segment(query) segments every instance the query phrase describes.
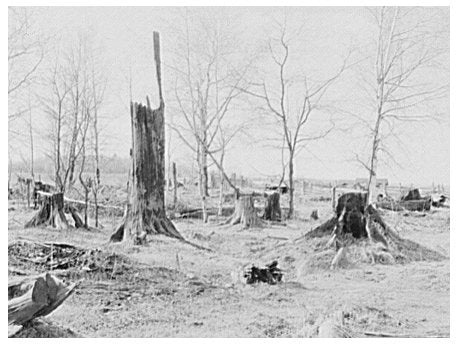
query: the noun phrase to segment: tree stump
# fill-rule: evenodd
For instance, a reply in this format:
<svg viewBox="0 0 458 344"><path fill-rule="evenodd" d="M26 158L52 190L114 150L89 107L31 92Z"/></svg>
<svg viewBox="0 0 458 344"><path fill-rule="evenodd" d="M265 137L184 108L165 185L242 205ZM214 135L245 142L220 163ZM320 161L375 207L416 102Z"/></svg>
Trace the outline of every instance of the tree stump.
<svg viewBox="0 0 458 344"><path fill-rule="evenodd" d="M56 193L49 196L45 197L38 211L31 220L30 220L25 224L25 228L36 227L42 225L50 225L55 228L62 229L68 229L68 223L64 213L64 198L63 193Z"/></svg>
<svg viewBox="0 0 458 344"><path fill-rule="evenodd" d="M314 209L311 214L310 217L313 220L317 220L319 219L318 210L316 209Z"/></svg>
<svg viewBox="0 0 458 344"><path fill-rule="evenodd" d="M146 106L138 103L131 104L132 146L132 171L129 204L122 222L111 236L110 241L131 240L135 244L140 244L145 242L147 234L162 234L184 240L171 221L166 215L164 194L165 180L165 137L164 116L165 104L162 96L161 79L159 34L154 32L154 52L160 103L158 109L151 109L149 99Z"/></svg>
<svg viewBox="0 0 458 344"><path fill-rule="evenodd" d="M262 225L260 218L258 218L254 205L253 196L242 196L238 198L236 203L234 212L232 216L228 219L227 223L233 225L241 223L243 228L256 227L261 227Z"/></svg>
<svg viewBox="0 0 458 344"><path fill-rule="evenodd" d="M329 234L333 240L328 242L335 243L337 252L331 264L332 269L338 267L339 263L345 252L349 252L346 248L350 246L357 240L367 240L369 244L365 247L369 249L367 253L371 255L373 262L378 261L385 264L397 262L424 260L440 260L445 257L437 252L407 239L402 238L386 224L378 210L372 205L365 206L367 193L348 193L341 196L338 200L336 210L336 215L304 236L305 239L318 238ZM323 247L328 248L329 244Z"/></svg>
<svg viewBox="0 0 458 344"><path fill-rule="evenodd" d="M270 194L267 199L267 203L265 209L263 217L264 220L275 221L281 222L281 220L280 194L277 192L274 193Z"/></svg>

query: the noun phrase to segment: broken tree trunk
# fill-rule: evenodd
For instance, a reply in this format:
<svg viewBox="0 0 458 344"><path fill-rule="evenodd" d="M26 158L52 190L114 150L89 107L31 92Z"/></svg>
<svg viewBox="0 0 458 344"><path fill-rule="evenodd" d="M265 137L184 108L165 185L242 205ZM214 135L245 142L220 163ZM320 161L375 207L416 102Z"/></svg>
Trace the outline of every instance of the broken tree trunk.
<svg viewBox="0 0 458 344"><path fill-rule="evenodd" d="M127 209L123 222L117 229L111 237L110 241L131 240L136 244L144 244L147 234L162 234L184 240L171 221L166 217L164 196L165 178L165 139L164 116L165 104L162 96L161 79L159 34L154 31L154 52L160 103L158 109L151 109L149 99L146 106L138 103L131 104L132 142L132 158L133 168L131 177L132 181L129 200L130 205Z"/></svg>
<svg viewBox="0 0 458 344"><path fill-rule="evenodd" d="M50 225L53 227L60 229L68 229L68 223L64 213L64 200L63 193L55 193L50 196L46 196L42 203L40 208L33 218L25 224L25 228L36 227L42 225Z"/></svg>
<svg viewBox="0 0 458 344"><path fill-rule="evenodd" d="M233 214L226 223L233 225L241 223L243 228L256 227L262 227L262 222L260 218L258 218L256 210L254 206L253 196L240 196L236 202L235 209Z"/></svg>
<svg viewBox="0 0 458 344"><path fill-rule="evenodd" d="M270 194L267 199L267 203L265 209L263 217L264 220L275 221L281 221L281 215L280 198L280 194L277 192Z"/></svg>
<svg viewBox="0 0 458 344"><path fill-rule="evenodd" d="M13 298L8 301L8 316L9 336L14 334L20 329L22 325L33 319L50 314L66 300L79 284L77 282L66 287L63 282L47 273L45 276L40 276L34 281L32 286L26 293L19 297ZM30 281L24 279L25 283Z"/></svg>

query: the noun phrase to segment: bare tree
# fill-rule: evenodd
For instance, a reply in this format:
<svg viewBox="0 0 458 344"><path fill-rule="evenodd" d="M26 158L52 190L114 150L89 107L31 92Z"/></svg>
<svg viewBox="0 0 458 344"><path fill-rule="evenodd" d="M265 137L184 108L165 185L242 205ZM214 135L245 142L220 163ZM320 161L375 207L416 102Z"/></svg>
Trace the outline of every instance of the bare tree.
<svg viewBox="0 0 458 344"><path fill-rule="evenodd" d="M71 47L70 52L65 57L57 56L52 73L52 77L45 81L45 85L49 86L51 96L42 96L42 103L50 118L50 122L54 129L50 138L53 145L52 157L55 164L55 172L56 186L60 192L65 192L72 188L78 178L77 166L80 162L81 154L86 155L86 147L90 142L87 136L88 128L92 123L95 150L96 168L95 174L96 186L93 192L97 189L100 182L100 171L98 171L98 154L99 146L98 137L99 133L97 125L97 111L101 103L104 89L99 87L99 79L94 70L94 62L90 55L91 51L89 43L86 39L80 36L75 46Z"/></svg>
<svg viewBox="0 0 458 344"><path fill-rule="evenodd" d="M435 117L420 107L433 100L443 96L448 93L448 85L439 85L433 82L425 82L423 77L432 70L437 70L438 59L444 52L435 42L445 31L438 30L435 12L419 13L423 9L391 7L382 7L369 10L373 17L377 30L376 45L373 57L373 72L371 80L365 82L369 87L374 101L375 117L370 127L371 133L371 147L368 162L358 158L359 162L369 171L368 193L367 203L374 202L379 155L383 152L391 157L387 144L387 138L391 135L395 135L394 129L401 122L410 122L430 120Z"/></svg>
<svg viewBox="0 0 458 344"><path fill-rule="evenodd" d="M276 86L274 91L270 89L266 80L259 83L252 83L253 88L244 91L250 95L261 100L263 104L261 107L263 112L270 114L281 132L279 138L273 138L274 141L282 141L282 153L285 145L289 154L288 161L289 191L289 208L288 219L294 215L294 160L298 152L309 142L323 138L334 128L334 124L331 120L329 127L313 135L306 134L312 113L319 109L320 103L327 90L339 77L347 66L347 59L345 59L340 69L331 77L321 82L313 82L306 74L302 79L302 89L296 92L300 101L296 108L290 98L289 93L293 93L292 88L298 83L288 76L287 69L290 63L291 38L287 38L286 21L282 24L278 24L278 37L270 38L268 46L270 56L277 70L277 75L274 82Z"/></svg>
<svg viewBox="0 0 458 344"><path fill-rule="evenodd" d="M52 126L51 134L48 136L52 144L52 150L50 156L55 165L54 172L56 188L62 192L65 188L61 177L62 159L62 138L65 124L64 117L66 117L65 103L70 92L70 88L63 76L60 67L57 59L53 68L50 72L51 76L44 81L45 86L49 86L49 94L40 98L45 111L48 115Z"/></svg>
<svg viewBox="0 0 458 344"><path fill-rule="evenodd" d="M94 167L94 177L92 181L92 191L94 200L95 208L95 227L99 227L99 214L98 197L98 193L100 189L101 182L100 161L100 149L99 142L100 132L98 118L98 111L101 104L103 100L105 89L106 83L102 80L96 76L94 65L94 60L92 60L92 82L91 84L92 88L93 110L93 136L94 158L95 162Z"/></svg>
<svg viewBox="0 0 458 344"><path fill-rule="evenodd" d="M219 122L218 133L218 147L216 150L219 154L219 161L220 171L219 169L220 177L219 195L218 206L218 216L221 216L223 211L224 193L225 176L224 167L224 162L225 156L228 150L233 139L243 132L244 124L237 125L230 127L223 127Z"/></svg>
<svg viewBox="0 0 458 344"><path fill-rule="evenodd" d="M199 171L199 189L204 216L204 222L208 221L206 213L208 191L208 159L209 153L215 154L219 150L214 148L216 144L218 132L234 101L241 93L245 83L244 79L250 67L249 63L238 66L233 47L227 43L232 41L218 23L201 23L191 30L196 36L192 38L188 14L185 19L185 32L181 34L182 39L177 46L180 51L176 53L176 60L173 66L168 66L176 73L175 94L176 106L182 117L181 123L177 120L172 128L186 145L194 152ZM200 44L202 34L206 37L205 45Z"/></svg>
<svg viewBox="0 0 458 344"><path fill-rule="evenodd" d="M33 125L32 110L31 97L30 90L29 88L28 97L28 114L29 114L28 118L28 122L30 150L30 174L33 182L35 180L34 173L34 146Z"/></svg>
<svg viewBox="0 0 458 344"><path fill-rule="evenodd" d="M8 94L10 103L19 102L19 97L18 93L31 82L44 58L44 41L43 36L38 34L31 25L30 14L28 8L8 7L9 16L8 39ZM23 110L16 108L13 111L11 108L8 117L10 121L28 110Z"/></svg>

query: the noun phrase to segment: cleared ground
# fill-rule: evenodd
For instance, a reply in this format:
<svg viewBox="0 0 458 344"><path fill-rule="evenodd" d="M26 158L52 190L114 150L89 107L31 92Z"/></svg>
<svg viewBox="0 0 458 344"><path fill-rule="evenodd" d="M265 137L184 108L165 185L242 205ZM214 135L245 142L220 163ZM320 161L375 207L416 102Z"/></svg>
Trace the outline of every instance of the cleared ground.
<svg viewBox="0 0 458 344"><path fill-rule="evenodd" d="M33 215L33 210L11 200L9 206L9 243L21 240L37 242L63 242L86 248L99 248L106 254L116 254L110 274L76 271L58 271L64 279L84 279L80 287L57 311L47 317L49 321L70 328L78 334L87 337L291 337L310 335L310 329L320 316L339 311L344 311L347 325L356 336L364 336L364 332L383 332L397 335L416 336L450 336L450 274L449 251L450 209L435 209L424 214L384 212L385 220L404 237L442 253L446 258L440 261L421 261L400 265L377 265L359 262L346 269L329 270L326 264L312 268L306 262L317 249L316 243L296 239L327 219L331 215L330 202L318 198L319 191L314 191L313 196L298 198L299 220L289 221L286 226L267 225L263 228L244 230L237 226L218 225L224 220L213 218L210 224L203 225L199 219L174 221L179 231L189 240L212 249L210 253L162 236L152 237L147 246L139 247L107 243L110 233L120 217L113 215L103 217L101 231L70 230L61 232L51 228L23 228L24 223ZM278 285L245 285L242 275L244 269L252 264L262 266L269 263L276 258L285 274L285 282ZM43 271L32 264L25 263L10 255L10 267L16 267L33 274ZM308 220L307 216L316 208L320 215L320 220ZM127 256L117 270L116 257Z"/></svg>

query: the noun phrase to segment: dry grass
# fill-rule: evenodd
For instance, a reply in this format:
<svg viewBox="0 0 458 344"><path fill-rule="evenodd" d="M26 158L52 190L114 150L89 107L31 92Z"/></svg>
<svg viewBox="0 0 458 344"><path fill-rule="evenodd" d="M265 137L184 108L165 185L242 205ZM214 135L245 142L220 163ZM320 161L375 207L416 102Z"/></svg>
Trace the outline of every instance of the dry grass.
<svg viewBox="0 0 458 344"><path fill-rule="evenodd" d="M318 238L308 241L296 240L332 214L328 203L303 198L298 200L298 213L304 220L289 221L287 226L269 225L262 229L244 230L237 226L217 226L221 219L204 225L198 220L175 220L176 225L185 238L213 249L212 253L201 251L170 238L155 235L145 247L108 243L108 237L120 216L102 217L102 230L89 232L80 230L59 231L49 228L37 228L23 229L23 225L34 213L21 205L10 203L8 234L10 242L22 239L40 242L67 242L86 249L99 249L102 257L124 257L121 264L110 261L109 267L118 272L111 277L106 274L83 274L77 270L68 274L67 279L85 278L80 288L66 302L46 319L54 324L67 326L80 336L94 337L282 337L315 336L306 327L312 327L336 312L344 312L342 328L353 336L364 336L364 331L379 331L403 335L429 336L450 335L449 311L450 297L449 234L450 226L448 209L434 210L423 217L405 216L400 213L385 212L384 219L404 238L417 242L446 256L442 261L412 260L399 264L372 264L367 254L371 249L378 253L380 248L367 246L364 241L356 244L348 254L350 264L345 269L329 270L329 264L335 254L334 249L324 249L328 238ZM250 286L243 283L241 271L252 264L263 266L275 259L279 261L279 267L284 270L285 282L274 286L261 284ZM32 274L41 271L39 266L22 265L10 254L10 267L17 266ZM318 209L321 219L316 221L308 218L313 209ZM309 197L320 197L318 191Z"/></svg>

